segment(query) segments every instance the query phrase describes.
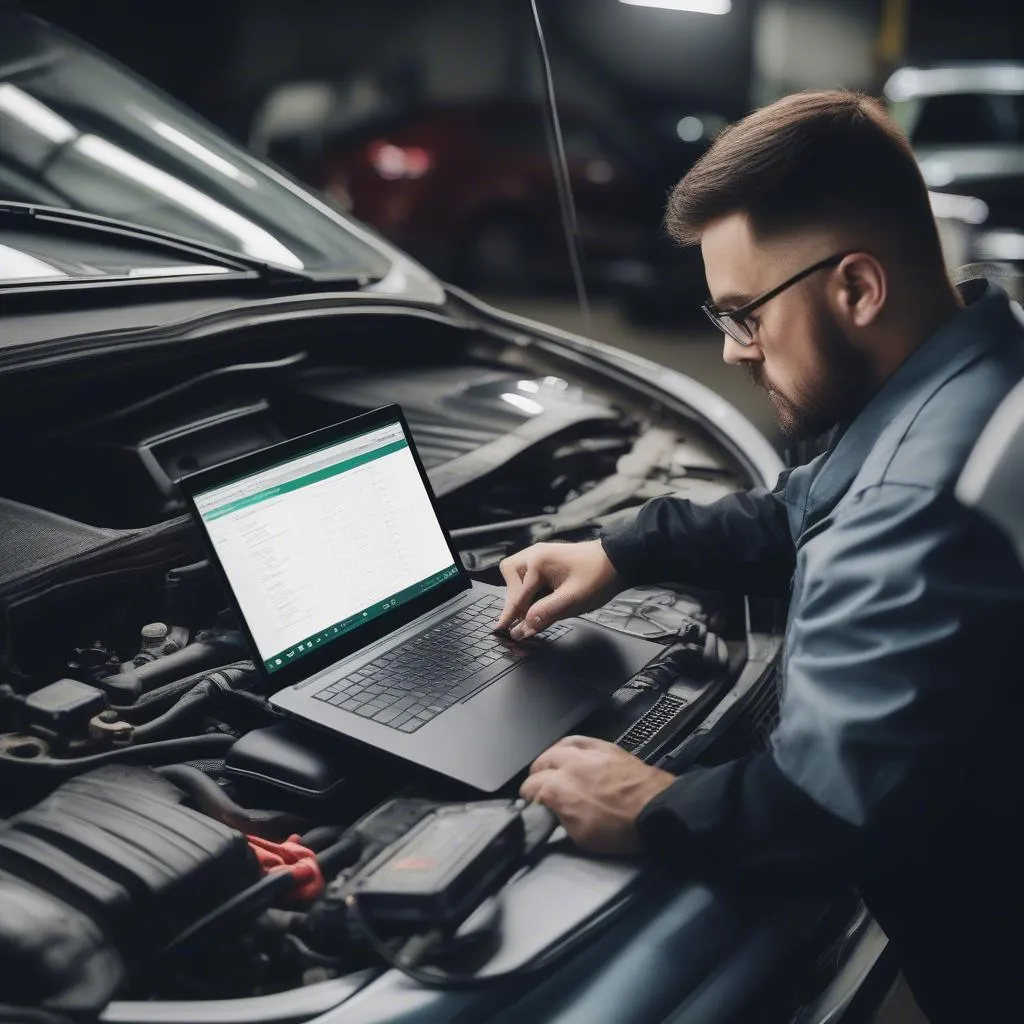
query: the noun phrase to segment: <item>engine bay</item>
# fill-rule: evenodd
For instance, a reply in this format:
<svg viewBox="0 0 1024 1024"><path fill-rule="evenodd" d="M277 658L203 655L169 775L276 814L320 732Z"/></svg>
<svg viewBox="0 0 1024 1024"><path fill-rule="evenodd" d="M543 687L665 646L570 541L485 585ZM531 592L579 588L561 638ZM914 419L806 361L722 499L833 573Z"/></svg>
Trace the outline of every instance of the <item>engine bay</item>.
<svg viewBox="0 0 1024 1024"><path fill-rule="evenodd" d="M589 540L651 498L669 493L705 503L750 484L749 474L696 418L688 419L580 364L501 333L377 315L362 336L349 322L343 340L307 326L297 339L234 336L197 356L108 363L87 374L47 378L47 406L61 414L33 421L31 387L9 403L5 425L22 439L0 455L0 645L0 961L20 964L24 998L71 1008L110 999L225 999L281 992L383 966L382 951L357 933L344 909L353 874L442 803L480 800L471 790L283 718L268 704L269 682L256 667L177 488L180 477L389 403L402 405L456 547L474 578L500 584L499 560L536 540ZM747 665L747 621L743 608L716 595L660 586L629 590L593 616L598 622L664 643L665 654L619 691L582 730L620 743L650 761L677 745L713 712ZM256 900L251 892L325 852L330 871L302 894L284 887ZM78 936L61 969L37 951L50 935ZM180 834L192 837L189 850L175 849ZM357 852L343 841L358 834Z"/></svg>

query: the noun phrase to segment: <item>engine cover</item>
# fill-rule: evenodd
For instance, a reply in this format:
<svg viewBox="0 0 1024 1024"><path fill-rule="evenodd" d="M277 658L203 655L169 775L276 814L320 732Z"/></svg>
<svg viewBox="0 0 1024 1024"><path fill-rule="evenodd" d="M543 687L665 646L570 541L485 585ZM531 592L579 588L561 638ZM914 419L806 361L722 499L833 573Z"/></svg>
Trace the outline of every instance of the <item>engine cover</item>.
<svg viewBox="0 0 1024 1024"><path fill-rule="evenodd" d="M69 781L35 807L0 826L0 963L20 966L5 979L5 1002L84 1010L83 1001L104 1005L127 972L147 962L188 925L259 877L244 835L182 804L183 793L150 770L108 766Z"/></svg>

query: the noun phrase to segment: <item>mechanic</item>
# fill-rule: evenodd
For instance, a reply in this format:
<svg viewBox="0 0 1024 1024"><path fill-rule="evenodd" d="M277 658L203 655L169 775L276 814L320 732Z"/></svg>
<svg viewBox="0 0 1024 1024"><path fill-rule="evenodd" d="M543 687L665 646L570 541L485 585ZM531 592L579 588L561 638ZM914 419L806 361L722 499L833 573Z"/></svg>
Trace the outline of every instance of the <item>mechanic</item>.
<svg viewBox="0 0 1024 1024"><path fill-rule="evenodd" d="M1024 629L1024 574L1007 537L954 499L954 485L980 429L1024 371L1024 314L998 287L978 280L958 291L947 275L927 191L906 140L876 102L857 93L834 91L791 95L726 129L671 193L665 223L677 242L701 245L711 300L704 310L724 335L724 358L768 392L782 430L794 439L829 435L829 448L808 464L783 473L774 489L734 494L705 507L667 496L645 504L632 524L590 542L534 545L500 564L509 592L497 626L524 638L562 618L592 610L628 586L666 581L790 599L780 677L781 716L767 752L718 766L693 768L676 778L601 740L569 736L537 758L520 792L552 809L582 849L611 855L643 851L664 863L796 896L837 894L855 885L899 953L906 978L931 1023L995 1019L999 1008L1024 1006L1024 974L1015 955L1024 951L1024 817L1017 737L1024 711L1018 630Z"/></svg>

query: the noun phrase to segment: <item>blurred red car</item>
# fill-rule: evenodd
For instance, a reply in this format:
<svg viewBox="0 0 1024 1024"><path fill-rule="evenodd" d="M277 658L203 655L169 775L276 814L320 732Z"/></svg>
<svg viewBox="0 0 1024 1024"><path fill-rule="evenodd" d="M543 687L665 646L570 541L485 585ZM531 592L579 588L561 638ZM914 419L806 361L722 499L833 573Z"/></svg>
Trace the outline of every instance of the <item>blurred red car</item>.
<svg viewBox="0 0 1024 1024"><path fill-rule="evenodd" d="M316 153L290 168L440 274L469 288L515 289L565 283L570 273L541 107L529 102L493 102L418 110L327 138ZM590 121L571 113L562 115L562 129L588 275L599 282L604 267L635 255L643 237L657 231L662 191L645 172Z"/></svg>

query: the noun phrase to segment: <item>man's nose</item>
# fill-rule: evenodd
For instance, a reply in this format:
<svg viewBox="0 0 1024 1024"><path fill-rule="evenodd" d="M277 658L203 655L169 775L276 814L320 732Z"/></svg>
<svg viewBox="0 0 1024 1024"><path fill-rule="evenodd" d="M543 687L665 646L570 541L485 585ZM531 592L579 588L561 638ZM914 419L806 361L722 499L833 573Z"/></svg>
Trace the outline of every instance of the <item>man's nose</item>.
<svg viewBox="0 0 1024 1024"><path fill-rule="evenodd" d="M727 334L724 334L723 360L729 365L734 366L746 361L763 361L763 355L757 345L741 345Z"/></svg>

